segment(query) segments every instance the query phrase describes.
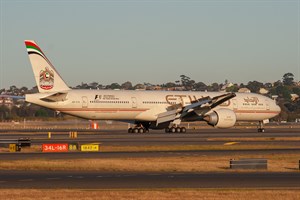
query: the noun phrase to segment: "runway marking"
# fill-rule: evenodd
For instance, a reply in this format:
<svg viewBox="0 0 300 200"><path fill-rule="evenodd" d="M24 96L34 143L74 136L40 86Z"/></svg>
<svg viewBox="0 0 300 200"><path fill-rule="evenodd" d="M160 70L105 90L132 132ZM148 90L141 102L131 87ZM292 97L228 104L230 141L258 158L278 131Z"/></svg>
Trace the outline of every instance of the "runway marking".
<svg viewBox="0 0 300 200"><path fill-rule="evenodd" d="M241 142L228 142L223 144L223 145L227 146L237 144Z"/></svg>
<svg viewBox="0 0 300 200"><path fill-rule="evenodd" d="M102 178L104 176L97 176L98 178Z"/></svg>

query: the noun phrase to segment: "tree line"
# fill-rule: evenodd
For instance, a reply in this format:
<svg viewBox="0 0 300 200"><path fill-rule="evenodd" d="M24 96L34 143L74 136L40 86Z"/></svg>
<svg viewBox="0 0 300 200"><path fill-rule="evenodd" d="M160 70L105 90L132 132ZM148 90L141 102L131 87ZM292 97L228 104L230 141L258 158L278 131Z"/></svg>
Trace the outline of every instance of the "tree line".
<svg viewBox="0 0 300 200"><path fill-rule="evenodd" d="M222 83L218 83L206 84L202 82L198 82L185 75L180 75L179 79L173 82L169 82L161 84L141 83L133 85L129 80L121 84L117 83L113 83L108 85L104 85L98 82L84 83L70 88L77 89L102 89L125 90L170 90L193 91L216 91L237 92L241 89L245 88L254 93L260 93L263 88L265 92L264 95L271 97L275 97L282 109L282 113L278 118L278 120L283 120L292 121L300 117L300 101L298 101L297 95L300 96L300 87L298 83L294 81L294 75L291 73L285 73L281 79L272 83L264 83L257 81L250 81L246 84L231 83L227 80ZM54 111L34 105L14 100L14 104L10 107L4 104L0 105L0 120L9 120L14 119L16 120L28 117L34 118L37 117L42 118L57 117ZM0 89L0 94L22 96L26 94L35 93L38 91L36 86L30 89L23 87L19 88L15 86L11 86L7 89Z"/></svg>

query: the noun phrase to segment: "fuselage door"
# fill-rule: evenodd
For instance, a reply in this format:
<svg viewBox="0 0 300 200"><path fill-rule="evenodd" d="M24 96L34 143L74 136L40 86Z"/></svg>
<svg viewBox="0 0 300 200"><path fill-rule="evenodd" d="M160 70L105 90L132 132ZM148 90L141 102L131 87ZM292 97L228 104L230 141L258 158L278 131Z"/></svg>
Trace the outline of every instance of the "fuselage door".
<svg viewBox="0 0 300 200"><path fill-rule="evenodd" d="M132 101L132 108L137 108L137 101L136 97L131 97Z"/></svg>
<svg viewBox="0 0 300 200"><path fill-rule="evenodd" d="M233 110L237 110L238 108L237 100L236 99L232 99L233 109Z"/></svg>
<svg viewBox="0 0 300 200"><path fill-rule="evenodd" d="M86 96L82 96L82 108L87 108L88 106L88 98Z"/></svg>
<svg viewBox="0 0 300 200"><path fill-rule="evenodd" d="M266 110L270 110L270 105L268 99L265 100L266 106Z"/></svg>

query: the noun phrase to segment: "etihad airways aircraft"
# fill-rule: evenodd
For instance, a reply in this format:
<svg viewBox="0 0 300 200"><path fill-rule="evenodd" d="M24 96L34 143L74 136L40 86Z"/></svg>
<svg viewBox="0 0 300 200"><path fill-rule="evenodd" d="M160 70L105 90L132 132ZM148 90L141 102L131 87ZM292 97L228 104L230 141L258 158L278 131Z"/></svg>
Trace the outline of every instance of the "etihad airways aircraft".
<svg viewBox="0 0 300 200"><path fill-rule="evenodd" d="M80 90L70 89L64 81L38 45L34 41L26 40L25 43L39 92L35 94L28 94L24 97L26 101L64 113L86 119L93 120L114 120L130 122L135 125L127 131L140 134L151 129L165 129L166 132L186 132L186 128L179 125L181 122L196 121L205 121L210 125L217 128L229 128L234 126L237 121L258 121L260 126L258 132L264 132L263 122L279 114L281 110L274 100L258 94L248 93L232 93L210 92L182 91L164 91L98 90Z"/></svg>

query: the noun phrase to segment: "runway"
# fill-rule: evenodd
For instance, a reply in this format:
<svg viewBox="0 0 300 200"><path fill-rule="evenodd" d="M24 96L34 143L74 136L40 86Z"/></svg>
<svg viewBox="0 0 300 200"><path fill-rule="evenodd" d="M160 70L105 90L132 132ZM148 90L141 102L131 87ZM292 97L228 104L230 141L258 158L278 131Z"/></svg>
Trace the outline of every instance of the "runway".
<svg viewBox="0 0 300 200"><path fill-rule="evenodd" d="M81 144L84 143L101 143L101 145L132 146L159 145L222 145L225 143L234 141L244 145L261 145L265 144L270 145L275 145L287 146L293 148L298 148L300 139L300 129L270 129L265 133L257 133L255 129L216 129L206 129L204 130L189 130L189 133L181 134L176 133L170 134L165 133L161 130L151 130L151 133L141 134L130 134L125 131L127 130L107 130L95 132L78 132L78 138L69 138L69 132L61 132L60 130L52 131L50 140L48 137L48 132L30 132L18 130L14 130L13 132L5 132L3 129L0 133L0 140L7 139L30 138L33 145L40 145L44 143L59 143L72 142ZM277 140L278 136L282 139Z"/></svg>
<svg viewBox="0 0 300 200"><path fill-rule="evenodd" d="M211 172L207 173L124 173L102 172L68 172L22 171L0 171L0 187L3 189L28 189L32 188L39 189L135 189L176 188L247 188L271 188L294 189L300 188L300 173L271 173L267 172L255 173L215 173Z"/></svg>
<svg viewBox="0 0 300 200"><path fill-rule="evenodd" d="M258 150L254 149L250 150L200 150L196 151L192 150L180 151L157 151L135 152L79 152L81 151L75 152L49 153L35 152L31 153L26 152L22 153L23 152L17 153L0 153L1 160L23 160L54 159L52 160L59 159L82 159L117 158L139 158L162 157L172 157L187 156L191 157L192 156L196 157L203 156L219 156L232 155L233 159L237 155L261 155L284 154L300 154L300 148L295 149L291 148L292 149L274 149Z"/></svg>
<svg viewBox="0 0 300 200"><path fill-rule="evenodd" d="M0 153L0 159L4 162L6 160L30 162L30 160L61 160L115 158L137 158L176 157L180 158L189 157L200 157L229 155L233 158L238 155L245 157L249 155L260 155L260 157L267 157L270 155L300 154L300 129L271 129L264 133L257 133L256 130L240 129L229 129L225 130L215 129L207 129L205 130L190 130L191 132L184 134L167 134L160 131L155 131L145 134L129 134L122 130L111 130L96 132L78 132L78 138L73 139L69 138L68 132L64 132L56 131L52 132L51 139L48 139L47 132L22 132L21 130L12 132L6 132L2 131L0 134L0 140L9 139L30 138L33 145L39 145L43 143L77 143L81 144L90 143L100 143L100 146L117 146L121 147L132 146L137 146L141 147L148 146L205 145L213 148L209 149L197 150L143 151L87 152L48 153L36 152ZM300 173L295 168L288 172L270 172L266 171L254 172L242 172L232 171L229 169L224 172L197 172L193 173L187 172L178 173L170 171L157 172L153 173L149 172L124 172L92 171L16 171L4 170L0 171L0 188L45 189L128 189L145 188L149 189L156 188L264 188L292 188L300 189ZM237 142L242 145L248 146L261 145L273 148L263 149L229 149L223 148L225 144L230 141ZM220 149L212 149L217 146Z"/></svg>

